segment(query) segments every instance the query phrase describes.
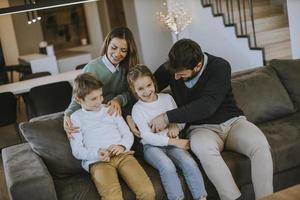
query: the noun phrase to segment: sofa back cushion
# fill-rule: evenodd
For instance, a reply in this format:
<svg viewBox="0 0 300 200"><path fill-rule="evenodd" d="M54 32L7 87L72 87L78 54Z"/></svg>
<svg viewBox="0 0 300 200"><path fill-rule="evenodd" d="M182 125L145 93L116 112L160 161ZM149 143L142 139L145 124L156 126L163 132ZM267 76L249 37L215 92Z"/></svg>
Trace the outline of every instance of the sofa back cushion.
<svg viewBox="0 0 300 200"><path fill-rule="evenodd" d="M286 88L292 100L296 105L299 110L300 108L300 59L296 59L298 60L273 60L270 62L270 66L274 68L278 75L285 88Z"/></svg>
<svg viewBox="0 0 300 200"><path fill-rule="evenodd" d="M268 67L263 67L258 69L253 72L248 72L243 75L239 75L232 78L232 87L234 95L238 105L243 111L248 120L254 123L260 123L265 121L270 120L295 112L295 107L290 98L287 92L281 83L275 72L272 68Z"/></svg>
<svg viewBox="0 0 300 200"><path fill-rule="evenodd" d="M61 177L67 176L73 174L83 172L83 170L81 166L81 162L73 157L70 145L67 137L65 132L63 128L63 114L61 113L59 114L49 116L51 117L46 117L30 122L25 122L20 124L20 128L23 135L30 145L34 152L38 154L43 160L52 176Z"/></svg>

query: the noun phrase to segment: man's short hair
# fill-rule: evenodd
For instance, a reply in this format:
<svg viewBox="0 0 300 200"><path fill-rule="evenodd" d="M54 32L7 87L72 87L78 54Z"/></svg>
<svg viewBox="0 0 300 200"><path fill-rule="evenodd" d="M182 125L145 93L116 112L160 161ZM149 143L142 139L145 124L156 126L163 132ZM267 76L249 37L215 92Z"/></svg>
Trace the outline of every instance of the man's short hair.
<svg viewBox="0 0 300 200"><path fill-rule="evenodd" d="M82 73L84 74L80 74L75 78L73 88L73 95L76 97L84 100L85 97L93 91L99 89L103 87L103 83L96 79L96 77L91 73Z"/></svg>
<svg viewBox="0 0 300 200"><path fill-rule="evenodd" d="M195 68L198 64L198 63L203 61L204 57L204 55L199 44L198 45L195 41L188 39L182 39L178 41L172 46L172 47L168 55L169 59L169 61L167 65L167 68L172 72L181 71L179 70L187 69L191 69Z"/></svg>

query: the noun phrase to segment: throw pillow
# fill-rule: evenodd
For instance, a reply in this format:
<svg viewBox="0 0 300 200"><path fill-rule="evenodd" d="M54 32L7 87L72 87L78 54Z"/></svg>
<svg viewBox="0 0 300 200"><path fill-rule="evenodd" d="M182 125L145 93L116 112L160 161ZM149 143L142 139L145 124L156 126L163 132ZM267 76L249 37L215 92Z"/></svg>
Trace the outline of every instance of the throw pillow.
<svg viewBox="0 0 300 200"><path fill-rule="evenodd" d="M61 113L56 115L50 115L49 117L45 117L29 122L22 123L20 126L21 131L25 138L27 140L34 152L38 154L43 160L52 176L62 177L82 172L84 171L81 166L81 162L73 157L70 145L67 137L65 132L63 128L63 114Z"/></svg>
<svg viewBox="0 0 300 200"><path fill-rule="evenodd" d="M296 59L298 60L273 60L270 62L270 66L274 68L278 75L280 79L289 93L293 102L296 104L298 109L300 109L300 59Z"/></svg>
<svg viewBox="0 0 300 200"><path fill-rule="evenodd" d="M295 112L295 108L287 92L281 83L275 72L272 68L268 67L264 67L251 73L247 73L244 75L232 79L232 87L234 95L238 105L243 111L248 120L254 123L258 123L270 120Z"/></svg>

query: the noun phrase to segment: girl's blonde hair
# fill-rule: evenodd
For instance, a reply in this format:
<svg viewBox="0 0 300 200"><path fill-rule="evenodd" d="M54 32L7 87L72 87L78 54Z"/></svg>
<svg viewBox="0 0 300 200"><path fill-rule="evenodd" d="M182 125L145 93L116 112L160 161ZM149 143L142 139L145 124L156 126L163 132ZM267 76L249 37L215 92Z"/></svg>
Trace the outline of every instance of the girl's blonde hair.
<svg viewBox="0 0 300 200"><path fill-rule="evenodd" d="M132 32L126 27L116 27L118 28L114 28L106 37L103 44L101 51L101 56L104 56L106 53L108 49L109 44L113 38L125 39L127 43L128 49L128 51L126 57L120 62L121 66L125 65L125 66L129 68L129 69L133 67L139 63L137 48L134 39Z"/></svg>
<svg viewBox="0 0 300 200"><path fill-rule="evenodd" d="M132 93L137 99L139 98L135 91L134 84L136 80L142 77L150 77L154 84L155 88L155 92L159 91L158 90L157 83L155 78L153 74L147 66L138 64L134 67L130 69L127 75L127 79L129 87Z"/></svg>

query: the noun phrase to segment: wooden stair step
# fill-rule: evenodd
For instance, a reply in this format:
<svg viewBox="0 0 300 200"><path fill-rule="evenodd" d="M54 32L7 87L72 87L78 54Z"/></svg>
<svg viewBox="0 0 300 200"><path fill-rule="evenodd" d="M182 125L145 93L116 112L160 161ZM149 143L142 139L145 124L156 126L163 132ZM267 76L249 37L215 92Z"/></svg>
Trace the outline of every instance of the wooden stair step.
<svg viewBox="0 0 300 200"><path fill-rule="evenodd" d="M257 19L267 17L278 14L282 14L284 13L282 7L277 5L263 5L265 6L254 7L253 9L253 13L254 19ZM235 21L239 21L239 12L237 9L234 13ZM248 9L246 9L246 18L249 19L250 17L250 10ZM241 13L242 17L242 21L243 19L243 12Z"/></svg>
<svg viewBox="0 0 300 200"><path fill-rule="evenodd" d="M280 28L288 27L288 19L286 15L284 14L277 14L277 15L256 19L254 23L255 25L255 27L256 33L270 30ZM251 21L247 21L247 31L248 33L252 33L253 32L252 27L252 23ZM240 26L240 24L237 25ZM243 28L244 30L244 25Z"/></svg>
<svg viewBox="0 0 300 200"><path fill-rule="evenodd" d="M291 41L289 40L284 41L270 44L264 46L265 52L266 61L267 60L278 59L288 58L292 58L291 45Z"/></svg>
<svg viewBox="0 0 300 200"><path fill-rule="evenodd" d="M256 35L258 46L266 46L264 45L280 42L285 41L290 39L290 37L289 28L287 27L282 27L284 28L280 28L266 31L258 32ZM251 36L254 34L250 34Z"/></svg>

